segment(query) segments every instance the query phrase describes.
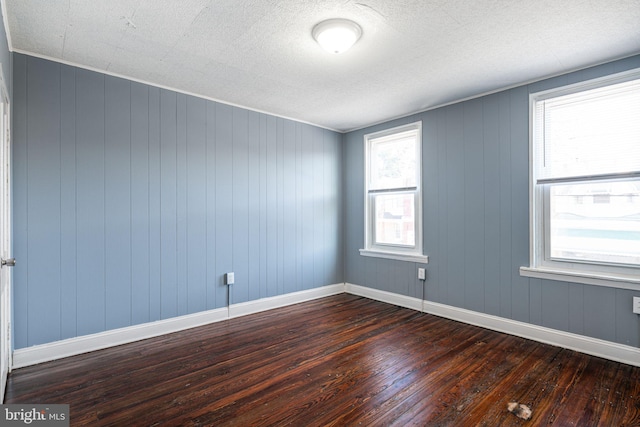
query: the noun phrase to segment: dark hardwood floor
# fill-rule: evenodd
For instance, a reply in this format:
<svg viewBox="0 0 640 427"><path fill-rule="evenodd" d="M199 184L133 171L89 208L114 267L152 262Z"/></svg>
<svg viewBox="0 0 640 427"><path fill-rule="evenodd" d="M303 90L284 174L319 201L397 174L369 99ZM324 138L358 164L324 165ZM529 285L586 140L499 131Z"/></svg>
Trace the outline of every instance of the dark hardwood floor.
<svg viewBox="0 0 640 427"><path fill-rule="evenodd" d="M640 426L640 368L610 361L347 294L342 294L66 359L16 370L10 374L5 403L70 403L72 425L154 426L226 426L289 425L298 426L356 425L501 426L535 425L578 426ZM526 404L534 411L530 421L521 420L506 410L510 400Z"/></svg>

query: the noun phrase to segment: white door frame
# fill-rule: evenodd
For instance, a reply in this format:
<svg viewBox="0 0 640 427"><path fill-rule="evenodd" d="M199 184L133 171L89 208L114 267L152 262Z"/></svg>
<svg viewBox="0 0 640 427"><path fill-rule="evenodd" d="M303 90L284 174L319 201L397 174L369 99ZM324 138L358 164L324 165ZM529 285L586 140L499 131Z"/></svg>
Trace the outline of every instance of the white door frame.
<svg viewBox="0 0 640 427"><path fill-rule="evenodd" d="M4 260L12 257L12 213L11 154L10 109L9 98L3 74L0 66L0 258ZM12 312L12 269L7 265L0 265L0 403L4 402L4 397L8 375L12 367L12 338L11 334Z"/></svg>

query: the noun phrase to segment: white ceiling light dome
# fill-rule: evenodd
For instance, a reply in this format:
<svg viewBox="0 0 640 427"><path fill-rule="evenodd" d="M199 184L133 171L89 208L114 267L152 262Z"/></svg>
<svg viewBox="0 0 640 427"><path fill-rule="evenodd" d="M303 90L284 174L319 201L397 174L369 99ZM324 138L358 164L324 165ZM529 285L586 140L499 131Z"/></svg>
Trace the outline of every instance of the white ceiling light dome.
<svg viewBox="0 0 640 427"><path fill-rule="evenodd" d="M323 21L314 26L312 33L313 37L323 49L331 53L339 54L349 49L362 35L362 29L358 24L350 20L337 18Z"/></svg>

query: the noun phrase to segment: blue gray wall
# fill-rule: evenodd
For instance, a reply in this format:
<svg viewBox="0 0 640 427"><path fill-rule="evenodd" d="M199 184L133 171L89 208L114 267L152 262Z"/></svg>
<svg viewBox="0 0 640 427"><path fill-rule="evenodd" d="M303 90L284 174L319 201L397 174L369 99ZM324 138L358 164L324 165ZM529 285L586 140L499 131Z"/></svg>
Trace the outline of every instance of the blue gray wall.
<svg viewBox="0 0 640 427"><path fill-rule="evenodd" d="M19 261L14 271L15 349L226 306L229 298L222 278L225 272L235 271L231 300L236 303L343 282L341 164L341 135L331 131L36 58L14 54L14 255Z"/></svg>
<svg viewBox="0 0 640 427"><path fill-rule="evenodd" d="M633 346L640 347L640 323L636 314L632 313L632 296L639 296L636 291L527 278L519 276L519 266L529 266L528 98L530 93L630 69L640 67L640 56L634 57L437 109L380 125L346 134L344 138L345 216L345 282L421 298L440 303ZM416 263L361 257L357 251L364 245L364 152L363 134L418 120L423 120L423 205L425 254L429 255L428 277L424 286L416 279Z"/></svg>
<svg viewBox="0 0 640 427"><path fill-rule="evenodd" d="M236 303L344 281L633 346L640 347L640 325L631 310L633 291L520 277L518 267L528 265L528 94L539 91L640 66L639 56L448 106L343 135L303 124L14 53L13 93L14 147L14 254L20 260L14 271L15 348L19 348L225 306L228 296L222 278L230 270L237 274L230 299ZM364 134L417 120L423 120L424 249L430 259L426 284L415 279L418 264L359 256L363 244Z"/></svg>

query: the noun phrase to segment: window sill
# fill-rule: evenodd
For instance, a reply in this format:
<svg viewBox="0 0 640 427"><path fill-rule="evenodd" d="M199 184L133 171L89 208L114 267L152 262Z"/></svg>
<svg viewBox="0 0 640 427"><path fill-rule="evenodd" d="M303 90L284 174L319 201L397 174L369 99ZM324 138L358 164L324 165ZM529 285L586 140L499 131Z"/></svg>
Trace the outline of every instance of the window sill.
<svg viewBox="0 0 640 427"><path fill-rule="evenodd" d="M520 267L520 275L527 277L586 284L591 285L611 287L625 289L640 290L640 277L636 276L617 274L608 274L594 273L536 267Z"/></svg>
<svg viewBox="0 0 640 427"><path fill-rule="evenodd" d="M428 256L424 255L419 255L405 254L394 252L388 252L376 250L364 249L359 250L361 256L373 257L390 259L404 261L426 264L428 263Z"/></svg>

